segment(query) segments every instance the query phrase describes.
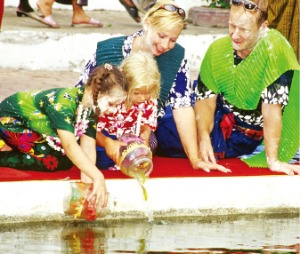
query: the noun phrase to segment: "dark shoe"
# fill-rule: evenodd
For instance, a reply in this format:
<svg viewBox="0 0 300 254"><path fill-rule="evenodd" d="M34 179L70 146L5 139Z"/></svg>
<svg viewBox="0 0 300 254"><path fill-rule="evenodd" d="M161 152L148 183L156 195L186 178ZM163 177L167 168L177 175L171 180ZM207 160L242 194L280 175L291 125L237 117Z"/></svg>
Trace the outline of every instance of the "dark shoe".
<svg viewBox="0 0 300 254"><path fill-rule="evenodd" d="M16 11L17 16L20 17L24 16L28 16L29 13L34 12L33 8L28 4L22 4L24 5L19 5Z"/></svg>
<svg viewBox="0 0 300 254"><path fill-rule="evenodd" d="M123 0L119 0L120 3L124 6L131 17L138 23L142 22L141 21L141 19L138 14L138 9L134 6L130 6Z"/></svg>
<svg viewBox="0 0 300 254"><path fill-rule="evenodd" d="M17 8L16 13L18 17L23 17L21 16L29 17L36 20L40 19L38 15L37 14L36 15L34 11L30 11L28 12L23 10L19 8Z"/></svg>
<svg viewBox="0 0 300 254"><path fill-rule="evenodd" d="M30 14L34 12L34 10L30 11L26 11L22 9L21 9L18 7L16 11L17 16L19 17L26 16L30 16Z"/></svg>

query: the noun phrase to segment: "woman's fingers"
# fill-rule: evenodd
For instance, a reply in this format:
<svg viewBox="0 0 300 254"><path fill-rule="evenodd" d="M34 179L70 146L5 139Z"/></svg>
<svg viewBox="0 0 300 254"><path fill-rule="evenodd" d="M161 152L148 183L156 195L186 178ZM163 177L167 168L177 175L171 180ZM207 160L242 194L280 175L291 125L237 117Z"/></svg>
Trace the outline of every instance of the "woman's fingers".
<svg viewBox="0 0 300 254"><path fill-rule="evenodd" d="M296 165L290 164L283 162L276 160L278 161L270 162L268 163L271 171L282 172L288 175L300 174L300 165Z"/></svg>
<svg viewBox="0 0 300 254"><path fill-rule="evenodd" d="M222 172L227 173L231 172L231 170L223 166L216 163L203 161L200 158L199 160L193 163L193 168L196 169L201 169L205 171L206 172L210 172L212 170L217 170Z"/></svg>

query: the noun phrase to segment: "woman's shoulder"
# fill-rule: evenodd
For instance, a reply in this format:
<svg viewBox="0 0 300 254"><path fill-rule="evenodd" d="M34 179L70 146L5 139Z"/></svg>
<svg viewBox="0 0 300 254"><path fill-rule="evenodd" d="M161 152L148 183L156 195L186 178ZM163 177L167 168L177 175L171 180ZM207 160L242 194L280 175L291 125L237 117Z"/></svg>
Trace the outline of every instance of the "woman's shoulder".
<svg viewBox="0 0 300 254"><path fill-rule="evenodd" d="M128 36L115 36L117 37L113 37L103 40L102 40L97 43L98 47L101 46L105 45L109 45L114 46L116 44L123 43L127 37Z"/></svg>

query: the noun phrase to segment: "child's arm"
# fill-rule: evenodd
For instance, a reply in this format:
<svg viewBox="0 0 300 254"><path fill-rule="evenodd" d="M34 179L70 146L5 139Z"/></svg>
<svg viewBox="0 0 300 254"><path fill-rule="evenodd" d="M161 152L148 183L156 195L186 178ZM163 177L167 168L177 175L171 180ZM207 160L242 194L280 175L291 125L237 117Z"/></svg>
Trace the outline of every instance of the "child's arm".
<svg viewBox="0 0 300 254"><path fill-rule="evenodd" d="M126 144L122 142L117 140L113 140L112 138L106 136L101 132L97 132L96 137L96 142L97 146L99 146L105 148L106 152L106 153L110 159L111 158L116 164L118 162L120 153L120 147L122 146L126 146Z"/></svg>
<svg viewBox="0 0 300 254"><path fill-rule="evenodd" d="M93 190L88 198L88 201L95 202L96 206L99 201L101 206L101 207L105 207L107 203L107 191L104 177L102 173L98 169L95 164L96 156L96 143L94 139L84 134L80 139L81 147L77 142L74 134L68 131L64 130L57 130L58 135L61 141L63 147L65 151L66 155L81 172L82 174L82 180L87 180L93 183Z"/></svg>
<svg viewBox="0 0 300 254"><path fill-rule="evenodd" d="M140 138L142 138L143 139L145 144L148 146L149 146L149 140L151 132L151 129L149 125L143 125L142 127L141 125Z"/></svg>

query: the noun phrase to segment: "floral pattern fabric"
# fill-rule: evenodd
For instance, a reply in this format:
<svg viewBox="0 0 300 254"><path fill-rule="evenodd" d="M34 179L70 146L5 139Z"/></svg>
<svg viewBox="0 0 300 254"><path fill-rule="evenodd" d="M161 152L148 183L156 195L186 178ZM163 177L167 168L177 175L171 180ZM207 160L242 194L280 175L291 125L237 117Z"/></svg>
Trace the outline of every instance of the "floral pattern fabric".
<svg viewBox="0 0 300 254"><path fill-rule="evenodd" d="M6 144L10 146L14 150L10 151L0 151L0 165L13 168L25 170L46 171L50 172L60 170L67 170L72 166L72 162L65 156L60 152L52 149L49 145L47 141L42 136L35 132L29 131L31 130L26 130L22 133L11 132L0 128L0 138L4 140Z"/></svg>
<svg viewBox="0 0 300 254"><path fill-rule="evenodd" d="M147 101L138 105L133 105L128 111L124 102L118 105L117 106L114 112L108 115L104 115L98 119L97 127L97 131L101 132L103 130L107 131L109 135L114 135L118 138L125 133L136 133L137 123L139 112L142 112L140 120L140 126L147 125L150 127L152 131L155 131L157 124L157 100L151 99Z"/></svg>

